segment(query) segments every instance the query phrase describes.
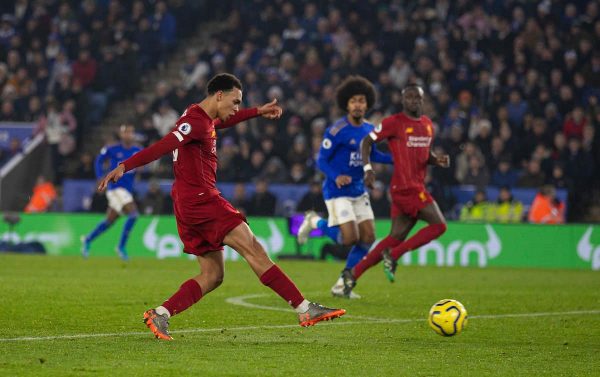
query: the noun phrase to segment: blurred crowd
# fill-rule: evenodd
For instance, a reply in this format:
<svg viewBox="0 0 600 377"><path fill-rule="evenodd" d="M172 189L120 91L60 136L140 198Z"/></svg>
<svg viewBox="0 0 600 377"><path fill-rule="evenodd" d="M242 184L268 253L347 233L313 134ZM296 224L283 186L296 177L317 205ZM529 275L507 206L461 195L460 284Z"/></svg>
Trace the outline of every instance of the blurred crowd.
<svg viewBox="0 0 600 377"><path fill-rule="evenodd" d="M37 123L36 133L43 133L50 147L53 166L57 169L55 183L61 183L63 159L80 156L82 139L89 129L100 124L108 107L113 101L133 96L138 90L146 72L166 64L169 53L174 50L178 38L195 30L194 18L199 8L182 1L157 1L77 0L67 1L45 0L17 0L0 4L0 121L24 121Z"/></svg>
<svg viewBox="0 0 600 377"><path fill-rule="evenodd" d="M141 142L147 144L164 135L187 105L202 98L205 81L217 72L231 72L243 79L245 106L256 106L276 97L285 108L284 118L275 122L257 118L222 133L219 138L219 180L244 183L259 178L267 183L310 183L320 178L314 163L325 129L341 115L335 104L335 88L347 74L360 74L375 82L379 98L369 117L374 124L387 115L401 110L400 91L408 83L422 84L427 96L425 112L436 124L435 152L451 154L452 169L431 169L427 183L445 211L454 207L449 185L471 185L481 190L488 186L540 189L544 185L570 190L568 213L572 221L585 219L585 210L600 199L594 188L600 181L600 1L420 0L330 0L326 1L242 0L227 2L208 1L214 19L224 20L205 46L189 46L177 80L159 82L151 99L140 97L135 104L134 122ZM140 43L146 21L156 30L155 14L167 15L158 1L151 6L142 1L134 2L130 12L118 12L114 1L109 2L100 20L86 16L85 9L102 3L88 0L75 7L61 3L48 25L48 41L41 41L39 53L31 46L35 38L2 39L3 30L20 24L25 36L33 29L17 19L2 23L0 40L8 40L7 69L13 78L23 77L36 80L43 68L33 69L34 75L18 74L20 64L10 63L17 51L24 51L22 59L35 67L36 60L49 61L48 52L56 50L52 60L63 54L74 65L91 57L101 62L106 58L105 52L90 47L113 46L107 53L122 54L121 43L130 48L137 44L136 61L143 67L143 46L166 46L167 40L151 44ZM70 92L87 82L91 99L95 93L108 93L106 81L85 81L87 70L75 70L72 64L68 79ZM61 92L61 61L48 71L46 88ZM146 174L153 177L171 177L168 158L153 165ZM116 82L118 93L134 92L139 75L130 75ZM70 11L78 14L77 38L67 38L74 22L63 20ZM389 181L391 172L388 167L377 166L380 186ZM61 101L56 111L69 113L68 97L53 95ZM107 43L85 43L104 34ZM131 36L122 43L125 27L132 27ZM63 48L54 48L53 35ZM31 1L31 15L39 13Z"/></svg>

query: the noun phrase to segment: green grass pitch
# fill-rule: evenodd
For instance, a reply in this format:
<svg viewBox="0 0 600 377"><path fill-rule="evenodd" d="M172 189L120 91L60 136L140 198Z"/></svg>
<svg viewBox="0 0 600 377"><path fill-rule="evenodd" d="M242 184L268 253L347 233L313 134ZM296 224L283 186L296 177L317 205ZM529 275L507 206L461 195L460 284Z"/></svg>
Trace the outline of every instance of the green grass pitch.
<svg viewBox="0 0 600 377"><path fill-rule="evenodd" d="M309 299L331 306L343 307L349 312L345 317L306 329L299 327L295 316L281 299L261 284L244 262L227 262L225 283L189 310L170 319L174 342L157 341L141 322L142 311L159 304L199 270L195 261L135 259L125 265L115 258L91 258L87 261L72 257L21 256L2 254L0 258L1 325L0 330L0 370L3 376L49 375L58 376L122 376L137 375L184 376L296 376L303 375L326 376L492 376L575 376L600 375L600 274L592 271L399 267L396 284L388 283L378 265L360 280L356 290L364 298L350 301L330 297L329 289L343 265L337 263L286 261L279 263ZM444 339L427 327L426 318L430 305L443 298L454 298L465 304L470 318L467 328L458 336Z"/></svg>

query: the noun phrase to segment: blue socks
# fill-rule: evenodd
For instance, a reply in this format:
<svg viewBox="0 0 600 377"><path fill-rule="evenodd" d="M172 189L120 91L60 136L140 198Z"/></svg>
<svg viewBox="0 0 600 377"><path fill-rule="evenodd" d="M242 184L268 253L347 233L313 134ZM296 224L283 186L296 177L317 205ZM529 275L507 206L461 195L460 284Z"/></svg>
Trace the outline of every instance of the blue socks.
<svg viewBox="0 0 600 377"><path fill-rule="evenodd" d="M368 252L371 246L371 244L358 243L352 247L348 255L346 263L346 269L350 269L360 262L360 261ZM338 244L341 244L341 234L339 226L328 227L327 220L323 219L319 219L317 223L317 228L319 229L326 235Z"/></svg>
<svg viewBox="0 0 600 377"><path fill-rule="evenodd" d="M353 246L348 255L345 269L350 269L359 263L368 252L370 248L371 244L359 243Z"/></svg>
<svg viewBox="0 0 600 377"><path fill-rule="evenodd" d="M136 221L138 216L137 212L134 212L129 214L125 223L123 227L118 247L120 251L121 250L124 250L126 244L131 230L133 227Z"/></svg>
<svg viewBox="0 0 600 377"><path fill-rule="evenodd" d="M112 224L107 221L108 220L103 220L103 221L99 223L93 231L85 238L85 242L89 242L88 243L92 241L109 228Z"/></svg>
<svg viewBox="0 0 600 377"><path fill-rule="evenodd" d="M338 226L329 227L327 224L327 220L323 219L319 219L317 223L317 228L319 229L336 243L340 244L341 242L341 234L340 230Z"/></svg>

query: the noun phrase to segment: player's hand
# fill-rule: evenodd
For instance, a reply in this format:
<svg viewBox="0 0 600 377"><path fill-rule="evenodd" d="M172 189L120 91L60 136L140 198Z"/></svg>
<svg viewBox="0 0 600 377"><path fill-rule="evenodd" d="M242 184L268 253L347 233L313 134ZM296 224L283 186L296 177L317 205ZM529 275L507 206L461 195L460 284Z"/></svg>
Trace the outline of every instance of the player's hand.
<svg viewBox="0 0 600 377"><path fill-rule="evenodd" d="M277 99L273 99L272 101L261 106L257 108L258 112L258 114L268 119L277 119L281 117L283 111L281 107L277 105Z"/></svg>
<svg viewBox="0 0 600 377"><path fill-rule="evenodd" d="M117 182L123 175L125 171L125 168L123 164L119 164L119 165L105 176L100 182L98 186L98 191L102 192L106 190L107 186L110 182Z"/></svg>
<svg viewBox="0 0 600 377"><path fill-rule="evenodd" d="M345 185L347 185L351 183L352 181L352 177L350 176L344 175L340 175L336 177L335 182L337 187L340 188Z"/></svg>
<svg viewBox="0 0 600 377"><path fill-rule="evenodd" d="M374 187L374 183L376 179L376 176L374 171L372 170L366 170L364 174L364 180L365 184L368 188L373 189Z"/></svg>
<svg viewBox="0 0 600 377"><path fill-rule="evenodd" d="M444 155L438 156L436 157L436 161L437 165L444 168L448 168L450 165L450 156L446 154Z"/></svg>

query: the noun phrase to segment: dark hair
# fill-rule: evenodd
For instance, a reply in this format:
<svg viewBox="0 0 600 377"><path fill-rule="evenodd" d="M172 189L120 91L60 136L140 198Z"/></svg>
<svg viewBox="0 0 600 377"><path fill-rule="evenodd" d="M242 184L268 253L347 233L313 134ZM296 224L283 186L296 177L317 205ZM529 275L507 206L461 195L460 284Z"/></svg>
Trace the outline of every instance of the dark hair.
<svg viewBox="0 0 600 377"><path fill-rule="evenodd" d="M365 95L367 102L367 108L370 109L375 104L376 98L376 94L375 89L372 83L364 77L355 75L346 78L336 89L336 98L338 107L343 111L347 111L348 102L354 95Z"/></svg>
<svg viewBox="0 0 600 377"><path fill-rule="evenodd" d="M207 85L207 93L209 96L214 94L219 91L229 91L235 88L242 90L242 85L239 79L235 76L231 74L226 73L222 73L217 75L210 79Z"/></svg>
<svg viewBox="0 0 600 377"><path fill-rule="evenodd" d="M407 84L402 90L402 94L404 94L406 90L411 89L415 89L420 90L423 94L424 92L424 91L421 85L414 83L409 83L411 84Z"/></svg>

